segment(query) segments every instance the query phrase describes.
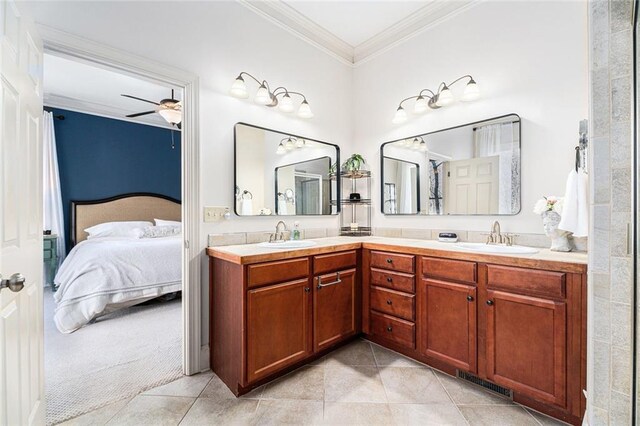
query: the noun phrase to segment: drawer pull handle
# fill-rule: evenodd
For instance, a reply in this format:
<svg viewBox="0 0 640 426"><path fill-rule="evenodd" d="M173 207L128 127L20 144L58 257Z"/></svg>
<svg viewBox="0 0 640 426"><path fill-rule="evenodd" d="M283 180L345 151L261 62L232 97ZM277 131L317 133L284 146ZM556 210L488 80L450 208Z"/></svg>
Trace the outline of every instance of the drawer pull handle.
<svg viewBox="0 0 640 426"><path fill-rule="evenodd" d="M469 295L468 294L467 299L469 302L470 302L474 300L473 296Z"/></svg>
<svg viewBox="0 0 640 426"><path fill-rule="evenodd" d="M390 277L386 277L388 278L386 279L388 283L390 283L394 280Z"/></svg>
<svg viewBox="0 0 640 426"><path fill-rule="evenodd" d="M495 303L491 300L487 300L486 304L490 306L491 306Z"/></svg>
<svg viewBox="0 0 640 426"><path fill-rule="evenodd" d="M309 293L310 292L310 288L309 287L305 287L304 290L305 292Z"/></svg>
<svg viewBox="0 0 640 426"><path fill-rule="evenodd" d="M388 300L385 302L389 305L392 305L392 300Z"/></svg>
<svg viewBox="0 0 640 426"><path fill-rule="evenodd" d="M392 330L392 326L389 326L386 328L387 332L392 332L393 328Z"/></svg>
<svg viewBox="0 0 640 426"><path fill-rule="evenodd" d="M393 261L391 258L387 258L389 259L386 259L387 263L391 264Z"/></svg>
<svg viewBox="0 0 640 426"><path fill-rule="evenodd" d="M318 281L317 288L319 290L323 288L324 287L340 284L342 281L340 277L340 273L338 272L336 275L336 280L331 282L326 283L322 283L322 277L318 277Z"/></svg>

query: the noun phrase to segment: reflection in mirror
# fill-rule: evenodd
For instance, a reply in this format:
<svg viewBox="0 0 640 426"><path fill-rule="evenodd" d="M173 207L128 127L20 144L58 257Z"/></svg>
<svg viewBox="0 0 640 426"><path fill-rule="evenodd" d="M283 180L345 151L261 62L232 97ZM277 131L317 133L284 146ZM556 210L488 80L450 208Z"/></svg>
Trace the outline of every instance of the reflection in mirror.
<svg viewBox="0 0 640 426"><path fill-rule="evenodd" d="M331 198L337 198L337 183L329 177L331 165L339 162L339 149L335 145L242 123L237 123L234 128L235 144L235 212L241 216L268 215L329 215L337 213L337 207L331 203Z"/></svg>
<svg viewBox="0 0 640 426"><path fill-rule="evenodd" d="M383 212L386 214L417 214L419 211L420 195L419 190L419 164L407 161L389 157L383 157L383 167L385 171L385 175L383 195Z"/></svg>
<svg viewBox="0 0 640 426"><path fill-rule="evenodd" d="M520 211L520 150L521 142L520 119L518 115L513 114L386 143L381 146L381 160L382 177L381 194L383 202L382 210L383 214L475 215L514 215Z"/></svg>

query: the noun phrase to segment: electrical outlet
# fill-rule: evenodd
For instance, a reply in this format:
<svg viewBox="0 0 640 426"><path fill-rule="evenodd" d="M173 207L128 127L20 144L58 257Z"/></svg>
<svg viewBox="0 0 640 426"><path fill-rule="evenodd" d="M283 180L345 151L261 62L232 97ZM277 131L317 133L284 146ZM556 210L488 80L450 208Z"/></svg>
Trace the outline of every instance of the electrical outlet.
<svg viewBox="0 0 640 426"><path fill-rule="evenodd" d="M222 206L205 206L204 209L204 222L213 222L222 220L225 218L225 214L229 212L229 208Z"/></svg>

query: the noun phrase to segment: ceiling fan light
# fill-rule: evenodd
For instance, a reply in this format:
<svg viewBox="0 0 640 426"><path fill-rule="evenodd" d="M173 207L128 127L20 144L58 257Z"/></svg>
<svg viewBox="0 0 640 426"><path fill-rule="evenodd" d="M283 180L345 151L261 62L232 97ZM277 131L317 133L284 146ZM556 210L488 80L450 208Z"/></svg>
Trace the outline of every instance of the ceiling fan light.
<svg viewBox="0 0 640 426"><path fill-rule="evenodd" d="M399 106L396 111L395 115L392 121L393 124L400 124L406 121L408 117L406 112L402 106Z"/></svg>
<svg viewBox="0 0 640 426"><path fill-rule="evenodd" d="M162 105L157 112L169 123L173 125L181 123L182 119L182 115L180 109L168 108Z"/></svg>
<svg viewBox="0 0 640 426"><path fill-rule="evenodd" d="M300 106L298 110L297 115L301 118L311 118L314 116L308 103L305 98Z"/></svg>
<svg viewBox="0 0 640 426"><path fill-rule="evenodd" d="M478 85L472 77L471 79L467 84L465 87L463 95L461 99L466 102L472 101L478 99L480 95L480 91Z"/></svg>
<svg viewBox="0 0 640 426"><path fill-rule="evenodd" d="M291 98L288 93L285 93L283 97L279 100L279 109L284 112L288 113L293 112L294 108L293 102Z"/></svg>
<svg viewBox="0 0 640 426"><path fill-rule="evenodd" d="M445 84L443 88L438 94L438 96L437 105L441 107L449 105L454 101L453 95L450 90Z"/></svg>
<svg viewBox="0 0 640 426"><path fill-rule="evenodd" d="M245 99L249 96L246 85L242 76L238 76L235 80L230 89L229 93L236 98Z"/></svg>
<svg viewBox="0 0 640 426"><path fill-rule="evenodd" d="M271 96L267 88L263 82L256 93L254 100L256 104L265 105L269 104L273 101L272 100Z"/></svg>
<svg viewBox="0 0 640 426"><path fill-rule="evenodd" d="M280 142L277 148L276 153L279 155L285 154L286 153L286 149L282 142Z"/></svg>
<svg viewBox="0 0 640 426"><path fill-rule="evenodd" d="M414 113L419 114L423 113L428 110L427 104L427 100L421 95L419 95L416 99L414 106Z"/></svg>

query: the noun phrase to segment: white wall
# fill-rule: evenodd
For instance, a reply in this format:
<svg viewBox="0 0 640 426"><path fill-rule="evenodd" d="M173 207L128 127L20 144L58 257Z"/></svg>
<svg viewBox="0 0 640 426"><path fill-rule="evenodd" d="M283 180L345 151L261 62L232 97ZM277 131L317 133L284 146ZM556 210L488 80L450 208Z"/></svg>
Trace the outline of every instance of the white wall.
<svg viewBox="0 0 640 426"><path fill-rule="evenodd" d="M522 119L522 212L517 216L483 217L383 217L378 206L374 209L373 224L377 227L393 227L447 229L487 230L494 219L499 219L507 232L542 233L540 219L531 212L534 202L543 195L562 195L567 174L573 165L579 120L587 117L588 94L586 2L488 2L482 2L431 28L357 67L354 72L355 134L355 151L361 153L371 163L374 181L372 187L379 188L379 145L383 142L511 113L518 113ZM442 80L450 81L465 74L472 74L481 88L483 98L473 103L457 103L449 107L430 111L399 126L391 123L398 101L425 88L435 89ZM380 204L380 193L375 193L373 203Z"/></svg>

